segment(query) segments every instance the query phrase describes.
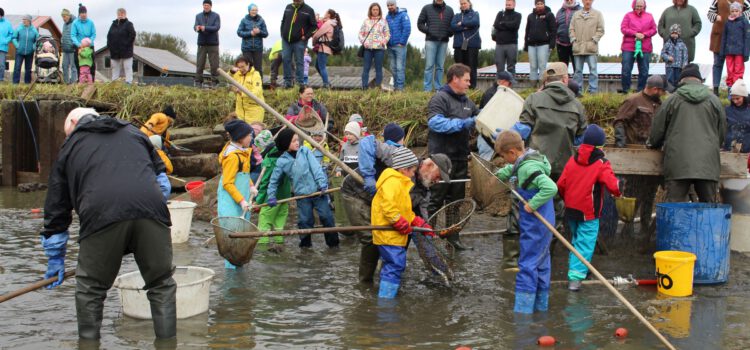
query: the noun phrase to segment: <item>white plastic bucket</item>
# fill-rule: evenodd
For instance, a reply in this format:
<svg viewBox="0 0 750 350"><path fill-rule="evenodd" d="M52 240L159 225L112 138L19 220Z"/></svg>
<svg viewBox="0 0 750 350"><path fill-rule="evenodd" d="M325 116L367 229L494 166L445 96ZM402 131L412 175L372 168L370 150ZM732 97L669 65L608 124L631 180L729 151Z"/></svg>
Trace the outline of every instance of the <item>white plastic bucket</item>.
<svg viewBox="0 0 750 350"><path fill-rule="evenodd" d="M208 311L209 305L209 297L211 281L215 274L213 270L201 267L185 266L176 268L173 277L177 284L176 299L176 313L178 319L188 318ZM151 319L150 303L147 298L147 291L142 289L145 283L138 270L117 277L113 287L118 288L123 312L127 316L139 319Z"/></svg>
<svg viewBox="0 0 750 350"><path fill-rule="evenodd" d="M180 243L184 243L188 241L191 227L193 214L194 210L197 205L196 203L185 201L169 201L167 204L170 214L172 224L171 229L171 238L173 244Z"/></svg>

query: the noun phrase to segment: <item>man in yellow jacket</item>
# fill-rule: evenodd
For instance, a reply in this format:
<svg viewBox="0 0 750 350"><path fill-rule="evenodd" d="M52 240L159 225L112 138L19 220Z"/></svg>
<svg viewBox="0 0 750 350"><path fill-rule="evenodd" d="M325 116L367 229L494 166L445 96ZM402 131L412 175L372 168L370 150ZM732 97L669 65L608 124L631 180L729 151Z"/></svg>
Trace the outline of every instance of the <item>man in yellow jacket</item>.
<svg viewBox="0 0 750 350"><path fill-rule="evenodd" d="M376 184L377 191L372 202L371 213L371 223L375 226L392 226L395 230L381 231L373 230L373 242L378 248L382 262L380 275L379 298L394 299L399 289L402 274L406 266L406 248L408 240L408 236L412 231L412 226L417 227L431 228L422 218L413 212L410 191L414 184L411 180L415 175L418 164L418 160L412 151L404 147L396 150L392 157L392 167L385 170L379 178Z"/></svg>
<svg viewBox="0 0 750 350"><path fill-rule="evenodd" d="M262 82L262 78L258 71L254 70L253 63L248 61L246 57L240 57L235 62L233 78L252 93L260 99L264 101ZM232 88L236 95L235 110L238 118L248 123L259 122L263 123L264 117L264 109L252 99L233 86Z"/></svg>

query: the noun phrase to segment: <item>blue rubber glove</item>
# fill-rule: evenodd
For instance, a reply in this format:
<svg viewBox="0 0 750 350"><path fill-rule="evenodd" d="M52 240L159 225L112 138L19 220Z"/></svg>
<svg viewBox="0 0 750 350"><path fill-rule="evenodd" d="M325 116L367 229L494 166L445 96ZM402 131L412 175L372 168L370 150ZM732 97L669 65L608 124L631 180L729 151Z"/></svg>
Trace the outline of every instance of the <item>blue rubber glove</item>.
<svg viewBox="0 0 750 350"><path fill-rule="evenodd" d="M278 203L277 204L277 199L274 197L270 197L272 198L268 198L267 203L269 207L275 207Z"/></svg>
<svg viewBox="0 0 750 350"><path fill-rule="evenodd" d="M475 126L476 121L476 117L472 117L463 120L463 128L469 130L473 129Z"/></svg>
<svg viewBox="0 0 750 350"><path fill-rule="evenodd" d="M377 190L376 187L376 182L374 178L368 177L366 179L365 177L364 189L370 194L374 196Z"/></svg>
<svg viewBox="0 0 750 350"><path fill-rule="evenodd" d="M156 178L157 182L159 185L161 192L165 199L165 201L169 199L169 196L171 192L171 184L168 177L167 177L166 173L160 173Z"/></svg>
<svg viewBox="0 0 750 350"><path fill-rule="evenodd" d="M50 289L60 285L63 282L65 270L64 261L65 263L66 248L69 235L68 230L51 236L49 238L42 236L41 240L42 246L48 259L48 265L47 270L44 276L45 279L51 278L57 276L58 280L45 288Z"/></svg>
<svg viewBox="0 0 750 350"><path fill-rule="evenodd" d="M504 130L501 128L496 128L494 133L492 133L491 137L493 141L496 141L499 134Z"/></svg>

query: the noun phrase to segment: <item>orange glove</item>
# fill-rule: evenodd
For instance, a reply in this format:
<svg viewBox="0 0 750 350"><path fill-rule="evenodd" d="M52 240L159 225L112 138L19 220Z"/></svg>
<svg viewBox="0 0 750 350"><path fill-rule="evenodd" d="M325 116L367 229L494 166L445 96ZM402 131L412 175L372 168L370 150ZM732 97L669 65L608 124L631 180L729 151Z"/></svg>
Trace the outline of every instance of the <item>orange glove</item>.
<svg viewBox="0 0 750 350"><path fill-rule="evenodd" d="M411 225L409 224L403 216L400 216L396 223L392 225L395 230L402 234L407 235L411 233L412 231Z"/></svg>

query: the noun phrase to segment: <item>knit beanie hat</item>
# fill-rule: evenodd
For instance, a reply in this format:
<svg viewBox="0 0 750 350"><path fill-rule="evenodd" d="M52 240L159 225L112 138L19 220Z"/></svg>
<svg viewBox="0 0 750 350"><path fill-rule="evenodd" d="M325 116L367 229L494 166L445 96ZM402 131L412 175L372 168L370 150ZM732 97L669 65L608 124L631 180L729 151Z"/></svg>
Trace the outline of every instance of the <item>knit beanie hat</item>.
<svg viewBox="0 0 750 350"><path fill-rule="evenodd" d="M361 128L358 122L354 121L353 121L346 124L345 129L344 131L352 134L358 137L358 139L361 135Z"/></svg>
<svg viewBox="0 0 750 350"><path fill-rule="evenodd" d="M270 145L274 142L273 135L270 130L262 130L255 138L254 144L261 150L264 150Z"/></svg>
<svg viewBox="0 0 750 350"><path fill-rule="evenodd" d="M176 113L171 105L166 105L162 112L162 113L173 119L177 119L177 117Z"/></svg>
<svg viewBox="0 0 750 350"><path fill-rule="evenodd" d="M212 1L210 0L203 0L204 1L201 3L206 4L212 5Z"/></svg>
<svg viewBox="0 0 750 350"><path fill-rule="evenodd" d="M248 7L248 12L252 10L253 7L257 8L258 7L255 3L251 3Z"/></svg>
<svg viewBox="0 0 750 350"><path fill-rule="evenodd" d="M583 144L595 146L601 146L605 145L606 141L606 134L602 128L595 124L590 124L585 131L583 139Z"/></svg>
<svg viewBox="0 0 750 350"><path fill-rule="evenodd" d="M22 20L27 20L31 21L32 20L32 16L28 14L22 16Z"/></svg>
<svg viewBox="0 0 750 350"><path fill-rule="evenodd" d="M741 4L737 2L732 2L730 6L730 11L735 10L742 11L742 6Z"/></svg>
<svg viewBox="0 0 750 350"><path fill-rule="evenodd" d="M61 16L71 16L71 12L67 9L63 9L61 13Z"/></svg>
<svg viewBox="0 0 750 350"><path fill-rule="evenodd" d="M395 123L390 123L385 126L383 133L383 136L386 141L391 141L397 143L402 140L405 136L405 132L402 127Z"/></svg>
<svg viewBox="0 0 750 350"><path fill-rule="evenodd" d="M2 8L0 8L0 17L4 17L5 16L4 9Z"/></svg>
<svg viewBox="0 0 750 350"><path fill-rule="evenodd" d="M224 125L225 130L229 133L232 141L238 141L244 138L248 135L255 132L254 131L251 126L247 123L241 120L236 119L234 120L227 121Z"/></svg>
<svg viewBox="0 0 750 350"><path fill-rule="evenodd" d="M679 80L690 77L695 78L696 78L702 81L703 79L700 72L699 66L695 64L691 63L684 67L679 77Z"/></svg>
<svg viewBox="0 0 750 350"><path fill-rule="evenodd" d="M363 123L364 121L362 116L358 114L355 113L350 116L348 122L354 122Z"/></svg>
<svg viewBox="0 0 750 350"><path fill-rule="evenodd" d="M418 160L416 156L412 151L405 147L399 147L392 155L392 168L397 170L407 168L418 165Z"/></svg>
<svg viewBox="0 0 750 350"><path fill-rule="evenodd" d="M79 3L79 6L78 11L79 15L82 14L86 14L87 12L87 8L81 3Z"/></svg>
<svg viewBox="0 0 750 350"><path fill-rule="evenodd" d="M681 26L678 24L676 23L670 26L670 34L673 33L677 33L680 37L681 35Z"/></svg>
<svg viewBox="0 0 750 350"><path fill-rule="evenodd" d="M748 97L748 90L746 84L743 79L738 79L731 88L730 93L731 96L737 96Z"/></svg>
<svg viewBox="0 0 750 350"><path fill-rule="evenodd" d="M279 132L276 138L276 144L277 148L281 151L287 151L290 146L295 133L293 130L287 128Z"/></svg>

